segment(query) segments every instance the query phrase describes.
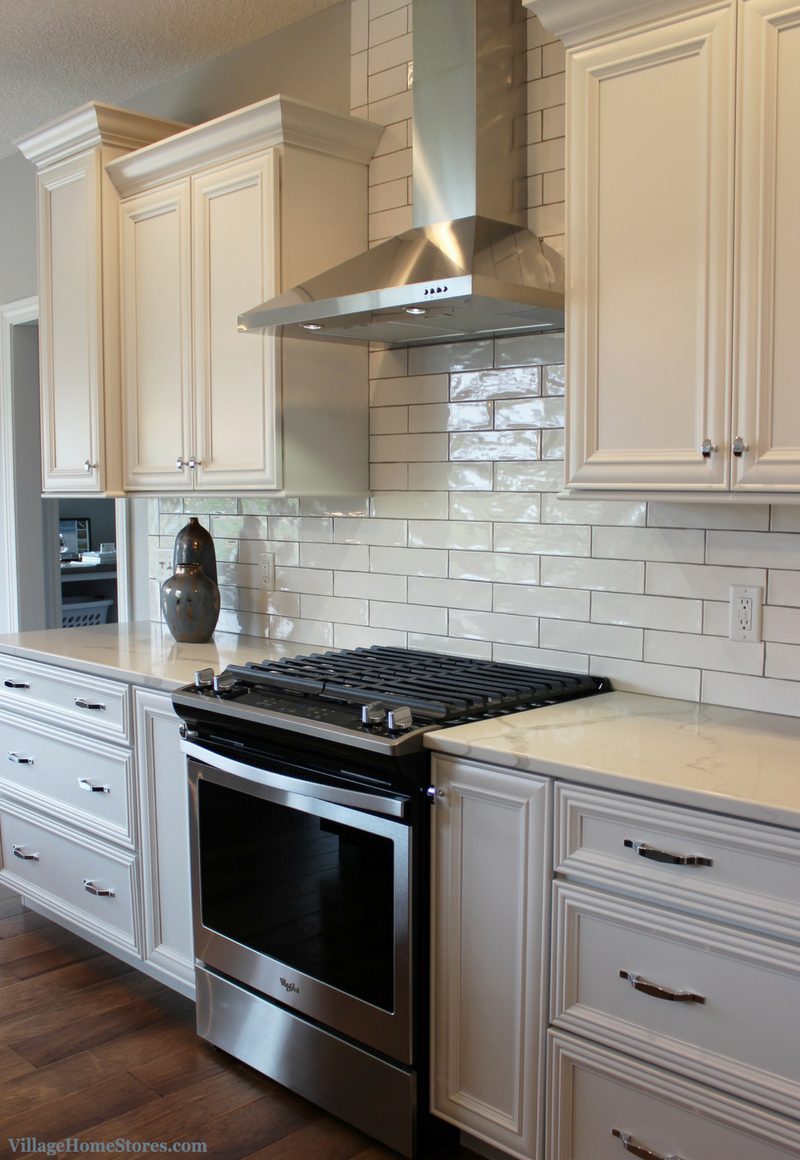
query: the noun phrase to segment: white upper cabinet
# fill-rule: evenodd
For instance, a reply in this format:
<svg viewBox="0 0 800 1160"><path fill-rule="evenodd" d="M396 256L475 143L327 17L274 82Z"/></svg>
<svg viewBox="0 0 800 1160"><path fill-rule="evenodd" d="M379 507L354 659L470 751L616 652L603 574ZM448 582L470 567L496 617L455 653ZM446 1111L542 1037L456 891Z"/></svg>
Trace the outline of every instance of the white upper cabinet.
<svg viewBox="0 0 800 1160"><path fill-rule="evenodd" d="M38 176L38 220L43 491L52 494L122 494L119 340L118 197L103 169L106 163L185 128L182 124L92 102L16 142L23 154L36 165Z"/></svg>
<svg viewBox="0 0 800 1160"><path fill-rule="evenodd" d="M121 197L122 392L125 413L124 486L128 492L199 490L215 494L272 491L300 494L357 493L368 489L368 354L365 346L277 338L238 332L237 315L367 248L368 164L383 130L363 120L334 114L278 96L191 129L107 166Z"/></svg>
<svg viewBox="0 0 800 1160"><path fill-rule="evenodd" d="M724 0L693 5L677 0L525 0L545 26L567 43L567 262L568 266L567 421L567 487L575 493L670 492L677 498L766 499L800 491L800 398L792 379L800 354L800 331L793 319L800 300L800 229L794 213L800 162L800 7L775 0Z"/></svg>

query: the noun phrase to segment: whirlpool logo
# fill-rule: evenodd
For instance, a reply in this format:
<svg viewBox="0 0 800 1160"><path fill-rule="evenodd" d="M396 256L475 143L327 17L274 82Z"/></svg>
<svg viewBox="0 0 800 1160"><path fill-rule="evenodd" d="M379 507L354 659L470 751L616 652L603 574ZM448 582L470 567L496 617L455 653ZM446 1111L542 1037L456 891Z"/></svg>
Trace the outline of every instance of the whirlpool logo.
<svg viewBox="0 0 800 1160"><path fill-rule="evenodd" d="M280 982L287 992L294 992L298 994L300 993L300 989L295 983L287 981L284 977L280 977Z"/></svg>

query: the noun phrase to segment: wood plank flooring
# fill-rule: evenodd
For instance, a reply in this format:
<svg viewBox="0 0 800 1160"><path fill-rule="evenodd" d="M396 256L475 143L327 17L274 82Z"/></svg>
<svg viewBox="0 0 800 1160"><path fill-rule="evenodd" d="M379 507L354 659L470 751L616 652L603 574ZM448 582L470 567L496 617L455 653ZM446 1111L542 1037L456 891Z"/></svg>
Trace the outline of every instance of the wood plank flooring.
<svg viewBox="0 0 800 1160"><path fill-rule="evenodd" d="M207 1156L226 1160L397 1160L398 1155L196 1037L193 1003L23 906L20 900L0 884L0 1157L42 1155L37 1142L71 1141L72 1156L85 1144L117 1141L178 1143L205 1142ZM439 1155L441 1160L477 1160L473 1152L457 1147Z"/></svg>

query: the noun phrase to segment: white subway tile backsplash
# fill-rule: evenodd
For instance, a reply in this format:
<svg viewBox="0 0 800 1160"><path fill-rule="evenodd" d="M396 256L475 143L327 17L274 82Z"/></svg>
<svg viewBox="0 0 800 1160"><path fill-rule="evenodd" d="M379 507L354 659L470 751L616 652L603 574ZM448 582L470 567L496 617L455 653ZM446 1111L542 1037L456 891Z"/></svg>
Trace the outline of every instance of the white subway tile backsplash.
<svg viewBox="0 0 800 1160"><path fill-rule="evenodd" d="M295 517L269 517L269 538L277 541L284 540L302 543L307 542L330 542L333 538L333 520L329 518Z"/></svg>
<svg viewBox="0 0 800 1160"><path fill-rule="evenodd" d="M369 547L364 545L325 544L300 544L300 566L304 568L342 570L364 572L369 570Z"/></svg>
<svg viewBox="0 0 800 1160"><path fill-rule="evenodd" d="M540 560L538 556L517 555L489 552L466 552L450 551L449 574L451 578L519 584L539 584Z"/></svg>
<svg viewBox="0 0 800 1160"><path fill-rule="evenodd" d="M409 432L446 432L450 431L490 429L492 425L492 414L491 405L485 402L415 405L409 406Z"/></svg>
<svg viewBox="0 0 800 1160"><path fill-rule="evenodd" d="M565 440L564 429L559 430L542 430L541 435L541 457L545 460L564 460Z"/></svg>
<svg viewBox="0 0 800 1160"><path fill-rule="evenodd" d="M494 485L497 492L514 491L539 491L548 492L557 491L564 486L564 462L549 461L536 463L528 462L517 463L511 462L497 462L494 468Z"/></svg>
<svg viewBox="0 0 800 1160"><path fill-rule="evenodd" d="M492 611L492 585L488 583L479 583L474 581L419 577L410 577L408 581L408 599L411 603L435 605L443 607L488 611Z"/></svg>
<svg viewBox="0 0 800 1160"><path fill-rule="evenodd" d="M278 590L300 593L306 593L320 595L333 595L333 572L329 570L322 570L294 567L275 567L275 583Z"/></svg>
<svg viewBox="0 0 800 1160"><path fill-rule="evenodd" d="M447 635L448 614L446 609L416 604L391 603L378 601L370 601L369 610L371 627L396 629L406 631L420 632L443 636Z"/></svg>
<svg viewBox="0 0 800 1160"><path fill-rule="evenodd" d="M309 594L300 597L300 615L307 620L326 621L363 625L369 624L369 602L365 599L313 595Z"/></svg>
<svg viewBox="0 0 800 1160"><path fill-rule="evenodd" d="M491 660L492 646L490 642L437 636L422 633L408 632L408 647L421 650L440 652L452 655L470 657L483 660Z"/></svg>
<svg viewBox="0 0 800 1160"><path fill-rule="evenodd" d="M502 400L494 403L494 424L496 429L517 428L564 428L564 402L562 398L551 398L541 397L522 400Z"/></svg>
<svg viewBox="0 0 800 1160"><path fill-rule="evenodd" d="M800 644L800 609L766 605L762 611L762 635L764 640L770 642L781 642L794 645ZM796 679L800 680L800 666L796 671Z"/></svg>
<svg viewBox="0 0 800 1160"><path fill-rule="evenodd" d="M565 367L562 365L552 365L543 368L542 375L543 375L542 392L545 396L563 396L565 393Z"/></svg>
<svg viewBox="0 0 800 1160"><path fill-rule="evenodd" d="M729 624L730 606L729 602L703 601L703 633L707 635L727 637L729 633Z"/></svg>
<svg viewBox="0 0 800 1160"><path fill-rule="evenodd" d="M503 522L538 522L540 514L540 495L536 493L459 492L452 489L449 495L449 513L451 519L484 520Z"/></svg>
<svg viewBox="0 0 800 1160"><path fill-rule="evenodd" d="M639 593L644 593L644 564L637 561L613 561L588 558L542 557L541 584L549 586L570 587L592 590Z"/></svg>
<svg viewBox="0 0 800 1160"><path fill-rule="evenodd" d="M498 552L518 552L532 554L570 556L589 556L591 552L591 540L592 532L590 528L570 525L518 524L514 523L506 524L497 523L495 527L494 542L494 550Z"/></svg>
<svg viewBox="0 0 800 1160"><path fill-rule="evenodd" d="M588 525L631 526L645 526L647 507L645 503L618 501L561 500L555 495L544 495L542 501L541 519L543 523L562 523Z"/></svg>
<svg viewBox="0 0 800 1160"><path fill-rule="evenodd" d="M765 677L797 681L800 676L800 647L796 644L769 642L766 646Z"/></svg>
<svg viewBox="0 0 800 1160"><path fill-rule="evenodd" d="M272 593L262 590L249 589L241 587L233 590L237 595L237 599L233 607L247 613L273 614L283 617L298 618L301 614L301 599L298 593L277 591Z"/></svg>
<svg viewBox="0 0 800 1160"><path fill-rule="evenodd" d="M407 634L403 631L390 630L386 628L376 629L367 627L341 624L335 624L334 629L334 648L342 649L371 648L374 644L402 648L407 647Z"/></svg>
<svg viewBox="0 0 800 1160"><path fill-rule="evenodd" d="M792 504L779 504L773 506L770 526L772 531L800 533L800 507Z"/></svg>
<svg viewBox="0 0 800 1160"><path fill-rule="evenodd" d="M372 462L383 462L402 461L406 462L423 461L445 461L448 457L448 436L444 434L434 434L370 436L370 456Z"/></svg>
<svg viewBox="0 0 800 1160"><path fill-rule="evenodd" d="M677 632L700 633L703 626L703 603L697 600L604 592L593 592L591 603L591 619L596 622L645 628L662 628Z"/></svg>
<svg viewBox="0 0 800 1160"><path fill-rule="evenodd" d="M412 60L412 51L413 39L409 33L370 48L368 55L368 70L369 74L381 72Z"/></svg>
<svg viewBox="0 0 800 1160"><path fill-rule="evenodd" d="M515 336L497 339L495 345L495 367L501 368L505 367L564 365L564 333L549 333L535 336Z"/></svg>
<svg viewBox="0 0 800 1160"><path fill-rule="evenodd" d="M408 350L403 348L397 349L386 348L371 350L369 356L369 380L384 378L404 378L408 372ZM371 404L376 405L381 405L381 401L371 398Z"/></svg>
<svg viewBox="0 0 800 1160"><path fill-rule="evenodd" d="M452 434L450 438L450 459L455 460L490 460L494 462L501 460L536 460L540 458L539 449L540 435L538 431L489 431Z"/></svg>
<svg viewBox="0 0 800 1160"><path fill-rule="evenodd" d="M444 520L434 521L409 521L408 532L409 547L473 550L489 550L492 545L492 524L487 522Z"/></svg>
<svg viewBox="0 0 800 1160"><path fill-rule="evenodd" d="M333 647L333 623L276 617L269 617L269 636L277 640L282 640L328 648ZM243 627L242 632L248 631Z"/></svg>
<svg viewBox="0 0 800 1160"><path fill-rule="evenodd" d="M459 609L450 611L450 635L483 641L488 640L499 643L528 645L535 647L539 645L539 623L538 618L498 613L469 611Z"/></svg>
<svg viewBox="0 0 800 1160"><path fill-rule="evenodd" d="M446 463L412 463L408 465L408 487L424 490L447 491L451 490L466 491L491 491L493 484L493 464L489 462L450 462Z"/></svg>
<svg viewBox="0 0 800 1160"><path fill-rule="evenodd" d="M701 698L702 702L800 717L800 683L796 679L790 681L742 676L738 674L723 672L705 672L703 676Z"/></svg>
<svg viewBox="0 0 800 1160"><path fill-rule="evenodd" d="M341 517L366 517L369 513L369 497L363 494L350 496L346 495L327 497L313 497L309 496L301 497L299 501L301 516Z"/></svg>
<svg viewBox="0 0 800 1160"><path fill-rule="evenodd" d="M415 347L409 349L408 374L413 375L470 371L491 368L493 364L493 349L494 345L492 340L479 340L475 341Z"/></svg>
<svg viewBox="0 0 800 1160"><path fill-rule="evenodd" d="M446 402L448 398L448 376L444 374L418 375L411 377L395 377L391 374L374 377L370 384L370 397L371 407L394 406ZM395 370L394 366L390 366L390 370ZM387 354L396 352L381 352Z"/></svg>
<svg viewBox="0 0 800 1160"><path fill-rule="evenodd" d="M409 579L404 575L392 575L364 572L334 572L333 590L334 596L348 598L360 598L368 600L376 599L385 601L406 602Z"/></svg>
<svg viewBox="0 0 800 1160"><path fill-rule="evenodd" d="M611 527L596 527L593 534L592 553L598 557L617 559L634 559L648 561L664 561L694 563L702 563L705 549L705 533L699 530Z"/></svg>
<svg viewBox="0 0 800 1160"><path fill-rule="evenodd" d="M762 674L764 657L764 644L733 641L721 637L652 630L646 630L644 660L652 662L718 670L748 674Z"/></svg>
<svg viewBox="0 0 800 1160"><path fill-rule="evenodd" d="M800 572L785 571L770 569L768 575L768 590L767 599L770 604L787 606L800 607Z"/></svg>
<svg viewBox="0 0 800 1160"><path fill-rule="evenodd" d="M236 558L242 564L260 565L262 555L266 552L274 554L276 566L295 567L299 565L300 547L299 543L291 541L252 540L240 540L238 544L238 553Z"/></svg>
<svg viewBox="0 0 800 1160"><path fill-rule="evenodd" d="M383 519L373 518L357 519L337 518L334 522L334 542L338 543L395 546L406 546L408 539L407 522L401 519Z"/></svg>
<svg viewBox="0 0 800 1160"><path fill-rule="evenodd" d="M542 619L540 623L540 642L542 647L567 651L583 652L604 657L615 657L624 659L641 660L643 648L643 630L636 628L562 620Z"/></svg>
<svg viewBox="0 0 800 1160"><path fill-rule="evenodd" d="M396 9L389 11L383 15L369 18L369 47L380 44L406 34L408 30L408 12L406 6L401 6Z"/></svg>
<svg viewBox="0 0 800 1160"><path fill-rule="evenodd" d="M370 464L370 485L373 491L400 491L408 488L409 465L405 463Z"/></svg>
<svg viewBox="0 0 800 1160"><path fill-rule="evenodd" d="M369 41L369 0L351 0L351 53L356 54L367 49Z"/></svg>
<svg viewBox="0 0 800 1160"><path fill-rule="evenodd" d="M589 672L589 657L583 654L570 652L497 643L494 645L492 659L497 662L514 664L584 673Z"/></svg>
<svg viewBox="0 0 800 1160"><path fill-rule="evenodd" d="M591 675L605 676L610 679L614 688L621 691L632 691L656 696L695 701L699 700L701 673L699 669L661 664L652 664L639 661L593 657L590 666Z"/></svg>
<svg viewBox="0 0 800 1160"><path fill-rule="evenodd" d="M382 494L374 495L370 502L370 515L375 518L404 519L427 519L446 520L448 516L448 494L446 490L438 491L413 491L407 490L396 492L388 491Z"/></svg>
<svg viewBox="0 0 800 1160"><path fill-rule="evenodd" d="M766 570L753 568L733 568L652 562L647 564L646 593L654 595L689 597L712 600L729 600L731 585L766 586Z"/></svg>
<svg viewBox="0 0 800 1160"><path fill-rule="evenodd" d="M757 568L800 569L800 535L776 532L745 532L712 530L707 533L707 550L706 559L709 564L721 564L742 565Z"/></svg>
<svg viewBox="0 0 800 1160"><path fill-rule="evenodd" d="M748 530L767 530L769 526L769 505L741 505L691 503L675 504L652 502L648 506L648 527Z"/></svg>
<svg viewBox="0 0 800 1160"><path fill-rule="evenodd" d="M540 394L540 369L537 365L529 367L517 367L503 371L489 370L451 374L450 379L450 397L452 401L467 400L490 400L534 396Z"/></svg>
<svg viewBox="0 0 800 1160"><path fill-rule="evenodd" d="M590 619L590 593L585 591L528 585L494 584L493 611L519 614L528 616L585 621Z"/></svg>
<svg viewBox="0 0 800 1160"><path fill-rule="evenodd" d="M406 576L446 576L448 572L448 556L447 551L415 548L371 547L370 552L370 561L369 570L375 572L400 573Z"/></svg>

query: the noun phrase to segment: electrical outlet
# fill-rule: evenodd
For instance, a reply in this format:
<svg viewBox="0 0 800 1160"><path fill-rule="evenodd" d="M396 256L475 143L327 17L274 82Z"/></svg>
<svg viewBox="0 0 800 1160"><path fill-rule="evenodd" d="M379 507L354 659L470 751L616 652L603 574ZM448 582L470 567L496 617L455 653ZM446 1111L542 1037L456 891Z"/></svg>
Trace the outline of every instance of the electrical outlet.
<svg viewBox="0 0 800 1160"><path fill-rule="evenodd" d="M275 558L274 553L262 553L260 557L259 572L259 586L261 590L270 591L274 591L275 581Z"/></svg>
<svg viewBox="0 0 800 1160"><path fill-rule="evenodd" d="M156 578L161 586L173 573L173 550L169 548L159 548L155 550Z"/></svg>
<svg viewBox="0 0 800 1160"><path fill-rule="evenodd" d="M739 641L760 642L762 638L762 611L763 589L759 587L731 586L730 597L729 639Z"/></svg>

